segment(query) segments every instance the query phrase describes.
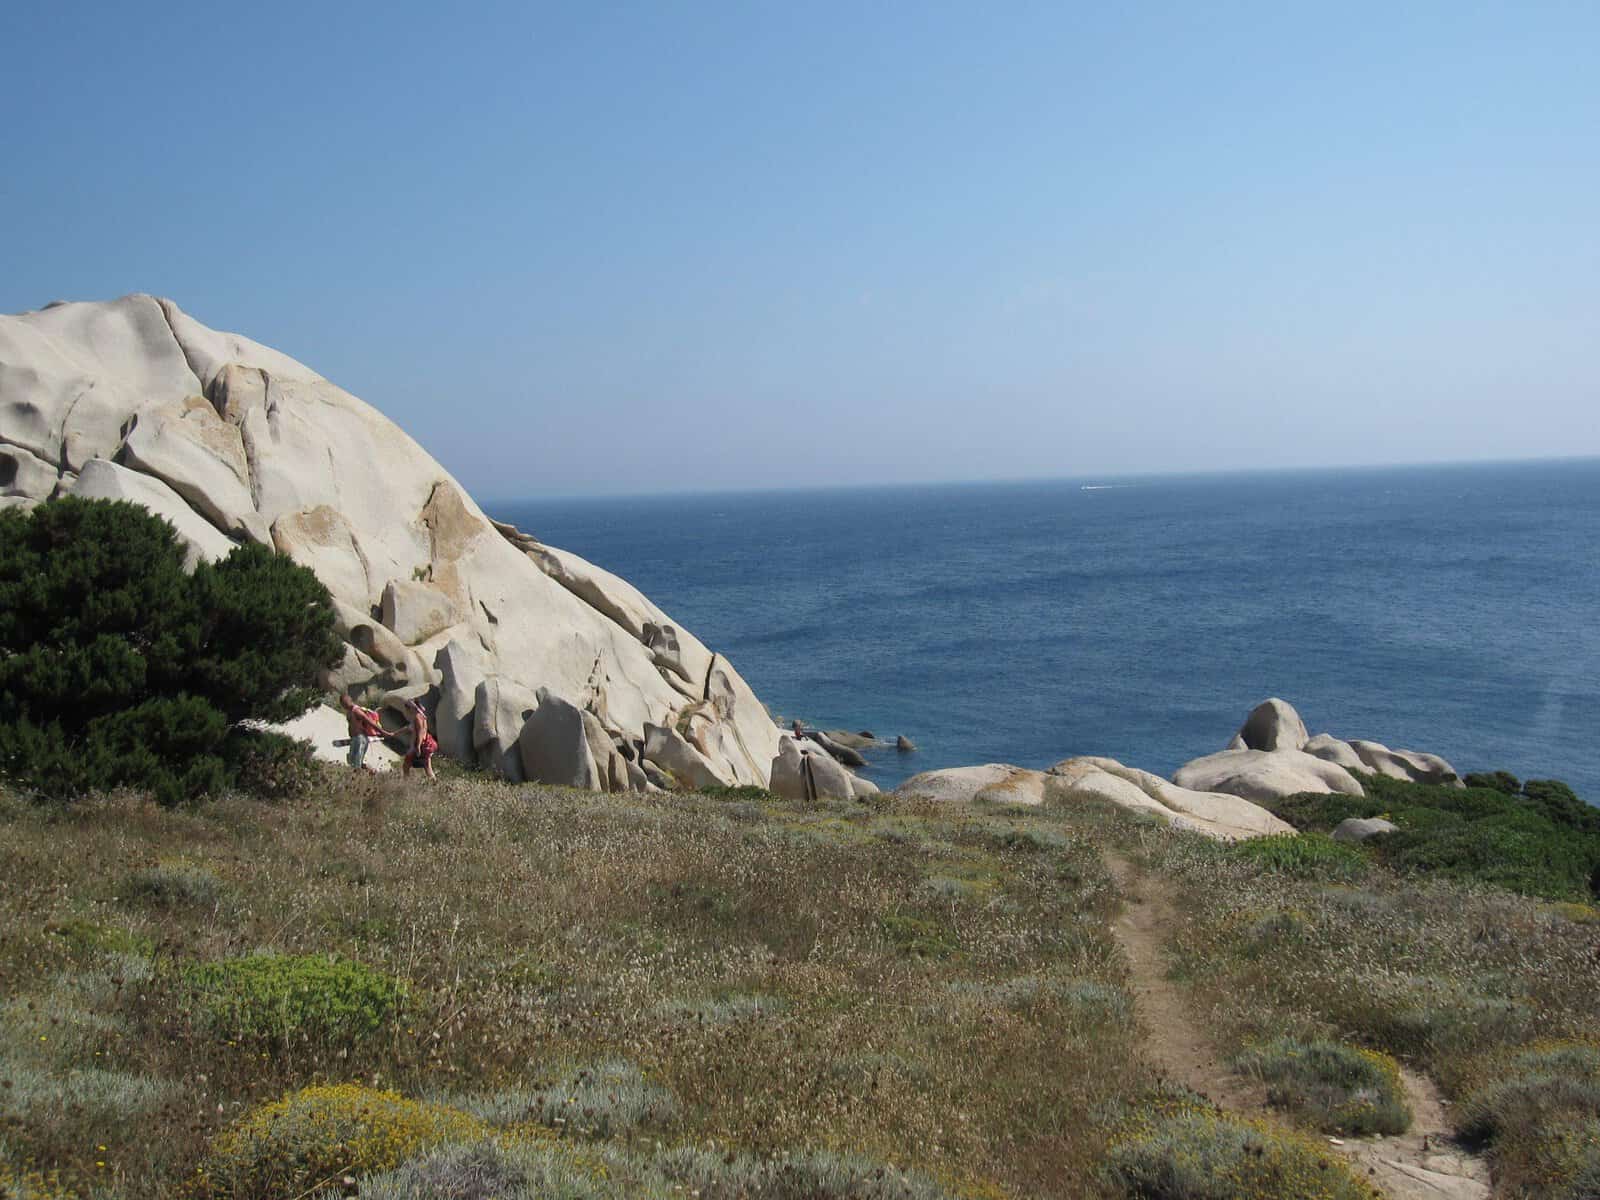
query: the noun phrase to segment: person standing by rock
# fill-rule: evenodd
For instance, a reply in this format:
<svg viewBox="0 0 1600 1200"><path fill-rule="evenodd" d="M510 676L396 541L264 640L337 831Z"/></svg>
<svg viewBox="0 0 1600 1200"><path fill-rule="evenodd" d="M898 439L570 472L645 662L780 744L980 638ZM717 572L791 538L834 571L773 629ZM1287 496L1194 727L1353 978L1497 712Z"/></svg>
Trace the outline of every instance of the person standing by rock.
<svg viewBox="0 0 1600 1200"><path fill-rule="evenodd" d="M437 779L432 764L432 758L438 743L429 730L427 713L416 699L406 701L406 710L411 724L412 734L411 747L402 761L402 775L407 778L413 766L418 765L424 770L430 780Z"/></svg>
<svg viewBox="0 0 1600 1200"><path fill-rule="evenodd" d="M346 712L349 741L347 760L352 768L364 770L371 773L372 769L366 765L364 761L371 739L375 737L380 739L385 735L377 712L357 705L349 692L340 696L340 703Z"/></svg>

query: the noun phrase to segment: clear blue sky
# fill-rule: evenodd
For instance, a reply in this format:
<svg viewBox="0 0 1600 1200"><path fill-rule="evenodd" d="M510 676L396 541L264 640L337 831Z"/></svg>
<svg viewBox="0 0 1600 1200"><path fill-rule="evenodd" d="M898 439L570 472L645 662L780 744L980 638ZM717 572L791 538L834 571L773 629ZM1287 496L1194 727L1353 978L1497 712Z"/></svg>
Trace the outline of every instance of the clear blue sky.
<svg viewBox="0 0 1600 1200"><path fill-rule="evenodd" d="M482 496L1119 473L1600 453L1600 3L792 4L81 4L63 0L0 9L0 311L143 290L171 296L201 320L281 348L384 409Z"/></svg>

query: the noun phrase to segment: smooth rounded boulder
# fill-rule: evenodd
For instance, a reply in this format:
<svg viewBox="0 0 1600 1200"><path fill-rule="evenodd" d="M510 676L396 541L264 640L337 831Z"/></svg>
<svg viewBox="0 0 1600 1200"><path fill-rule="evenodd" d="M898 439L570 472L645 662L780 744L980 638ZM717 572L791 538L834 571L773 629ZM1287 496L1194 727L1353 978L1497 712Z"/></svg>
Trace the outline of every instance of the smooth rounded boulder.
<svg viewBox="0 0 1600 1200"><path fill-rule="evenodd" d="M1179 786L1193 791L1231 794L1259 804L1265 804L1299 793L1342 793L1357 796L1365 794L1360 782L1342 767L1298 750L1267 751L1243 749L1219 752L1187 763L1173 774L1172 781Z"/></svg>

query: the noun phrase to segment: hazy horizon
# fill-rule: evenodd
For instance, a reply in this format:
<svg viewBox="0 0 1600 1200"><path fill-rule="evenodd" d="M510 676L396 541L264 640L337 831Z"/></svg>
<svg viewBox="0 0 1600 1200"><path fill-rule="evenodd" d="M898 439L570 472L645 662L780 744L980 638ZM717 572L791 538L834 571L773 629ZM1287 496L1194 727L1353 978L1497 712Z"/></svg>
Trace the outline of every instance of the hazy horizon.
<svg viewBox="0 0 1600 1200"><path fill-rule="evenodd" d="M759 10L741 6L562 8L505 4L452 13L413 3L225 11L181 0L155 11L67 3L6 11L7 176L0 184L0 312L143 291L169 296L200 321L279 348L380 408L480 496L667 493L1600 456L1600 72L1600 6L1547 3L1505 9L1361 4L1322 14L1258 2L1217 9L1161 3L1129 11L1043 4Z"/></svg>
<svg viewBox="0 0 1600 1200"><path fill-rule="evenodd" d="M503 494L487 491L474 493L475 499L485 507L523 502L556 502L598 499L634 500L667 497L679 498L877 490L882 489L932 489L965 487L1093 484L1112 487L1131 487L1145 484L1213 479L1223 481L1258 476L1337 474L1368 472L1534 466L1572 466L1600 462L1600 455L1577 454L1519 458L1489 457L1474 459L1316 464L1281 467L1271 466L1083 474L972 478L939 478L716 488L657 488L629 491L574 490Z"/></svg>

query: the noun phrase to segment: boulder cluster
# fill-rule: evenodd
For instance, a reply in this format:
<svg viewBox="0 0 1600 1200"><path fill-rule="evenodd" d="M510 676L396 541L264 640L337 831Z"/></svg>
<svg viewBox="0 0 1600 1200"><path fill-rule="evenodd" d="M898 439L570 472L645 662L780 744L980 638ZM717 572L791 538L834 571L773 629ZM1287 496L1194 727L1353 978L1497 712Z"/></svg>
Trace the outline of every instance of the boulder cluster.
<svg viewBox="0 0 1600 1200"><path fill-rule="evenodd" d="M790 758L767 711L735 669L626 582L568 552L487 517L442 466L377 410L276 350L203 326L167 300L136 294L108 303L66 303L0 320L0 507L33 504L60 494L135 501L173 524L193 560L224 556L240 541L272 546L314 571L333 596L345 658L322 682L330 692L350 690L397 714L411 697L428 706L442 750L505 777L611 790L769 784L777 761ZM329 756L344 720L332 710L318 710L295 725Z"/></svg>
<svg viewBox="0 0 1600 1200"><path fill-rule="evenodd" d="M1150 814L1179 827L1224 840L1293 833L1295 829L1263 806L1275 800L1303 792L1365 794L1352 771L1426 783L1461 784L1451 765L1436 755L1390 748L1367 740L1342 741L1327 734L1310 737L1302 720L1290 703L1273 697L1254 708L1224 751L1189 762L1168 780L1104 757L1073 757L1040 771L1000 764L942 769L915 775L898 788L895 794L935 802L1035 804L1097 799ZM1347 822L1334 834L1342 840L1360 840L1394 826L1385 821Z"/></svg>

